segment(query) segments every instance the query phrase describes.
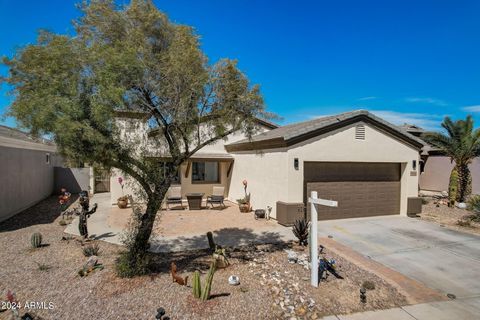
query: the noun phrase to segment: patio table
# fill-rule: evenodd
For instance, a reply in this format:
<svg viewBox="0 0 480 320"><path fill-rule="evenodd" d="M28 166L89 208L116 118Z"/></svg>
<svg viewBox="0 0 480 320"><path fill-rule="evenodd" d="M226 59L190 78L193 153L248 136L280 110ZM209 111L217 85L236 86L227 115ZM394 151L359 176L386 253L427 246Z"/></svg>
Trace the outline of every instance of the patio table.
<svg viewBox="0 0 480 320"><path fill-rule="evenodd" d="M190 210L201 210L202 208L202 201L204 194L205 193L188 193L190 194L186 194L187 202L188 200L188 205Z"/></svg>

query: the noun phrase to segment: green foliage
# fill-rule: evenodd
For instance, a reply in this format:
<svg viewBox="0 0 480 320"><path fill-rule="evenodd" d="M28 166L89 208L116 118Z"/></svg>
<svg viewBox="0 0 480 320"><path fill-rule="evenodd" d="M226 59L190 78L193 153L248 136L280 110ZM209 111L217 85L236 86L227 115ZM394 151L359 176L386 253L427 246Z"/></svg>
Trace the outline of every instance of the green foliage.
<svg viewBox="0 0 480 320"><path fill-rule="evenodd" d="M455 163L455 169L458 174L458 187L456 199L450 199L450 201L455 200L463 203L471 191L471 176L468 165L474 158L480 155L480 129L474 130L474 124L472 116L467 116L465 120L452 121L449 117L445 117L441 125L445 129L446 134L435 132L425 133L422 137L426 142L439 149Z"/></svg>
<svg viewBox="0 0 480 320"><path fill-rule="evenodd" d="M309 230L309 226L308 222L304 219L299 219L294 222L294 226L292 227L292 231L299 241L300 246L301 245L307 245L308 241Z"/></svg>
<svg viewBox="0 0 480 320"><path fill-rule="evenodd" d="M137 255L138 259L132 258L131 253L132 252L126 251L120 254L116 261L116 273L119 277L126 278L131 278L135 276L145 275L149 273L151 269L151 260L149 255Z"/></svg>
<svg viewBox="0 0 480 320"><path fill-rule="evenodd" d="M244 198L237 199L237 203L240 205L245 204L249 204L250 202L251 194L249 193L247 194L246 194Z"/></svg>
<svg viewBox="0 0 480 320"><path fill-rule="evenodd" d="M51 269L52 267L46 264L35 262L37 265L39 271L47 271Z"/></svg>
<svg viewBox="0 0 480 320"><path fill-rule="evenodd" d="M375 288L375 284L374 282L369 280L365 280L362 284L362 287L368 290L374 290Z"/></svg>
<svg viewBox="0 0 480 320"><path fill-rule="evenodd" d="M458 171L455 166L455 168L453 168L450 175L449 184L449 191L448 195L449 199L449 206L454 206L456 200L458 196Z"/></svg>
<svg viewBox="0 0 480 320"><path fill-rule="evenodd" d="M84 256L88 257L92 256L96 256L99 254L100 250L100 248L98 244L96 243L92 243L94 244L87 245L83 247L82 251Z"/></svg>
<svg viewBox="0 0 480 320"><path fill-rule="evenodd" d="M479 213L480 213L480 195L475 195L470 197L468 202L467 209L474 212Z"/></svg>
<svg viewBox="0 0 480 320"><path fill-rule="evenodd" d="M192 283L193 290L193 294L195 298L200 299L202 291L201 286L200 274L198 270L194 272Z"/></svg>
<svg viewBox="0 0 480 320"><path fill-rule="evenodd" d="M134 240L136 244L128 249L136 251L129 256L142 265L157 212L172 180L180 165L205 146L225 138L233 132L241 132L249 137L258 132L258 117L268 119L274 116L267 112L258 85L252 85L244 73L237 69L237 61L225 59L210 65L200 46L199 37L191 27L174 23L150 1L133 0L127 5L118 5L112 0L82 1L80 17L74 22L75 34L57 34L43 31L38 34L37 42L20 49L11 57L4 57L3 62L8 70L8 75L0 79L10 88L14 98L7 115L14 117L20 126L28 129L34 134L52 136L62 154L72 162L87 162L107 169L113 167L120 169L140 185L139 195L145 195L147 207ZM158 163L152 160L151 149L161 150L170 155L172 166L165 171L158 168ZM145 147L144 134L130 134L138 130L144 130L145 125L150 126L149 149ZM131 128L125 134L121 134L125 127Z"/></svg>
<svg viewBox="0 0 480 320"><path fill-rule="evenodd" d="M60 226L66 226L68 224L66 220L62 219L58 222Z"/></svg>
<svg viewBox="0 0 480 320"><path fill-rule="evenodd" d="M42 236L39 232L32 234L31 239L31 245L33 248L37 248L41 247L42 243Z"/></svg>
<svg viewBox="0 0 480 320"><path fill-rule="evenodd" d="M471 221L469 220L457 220L456 224L459 226L464 227L471 227Z"/></svg>

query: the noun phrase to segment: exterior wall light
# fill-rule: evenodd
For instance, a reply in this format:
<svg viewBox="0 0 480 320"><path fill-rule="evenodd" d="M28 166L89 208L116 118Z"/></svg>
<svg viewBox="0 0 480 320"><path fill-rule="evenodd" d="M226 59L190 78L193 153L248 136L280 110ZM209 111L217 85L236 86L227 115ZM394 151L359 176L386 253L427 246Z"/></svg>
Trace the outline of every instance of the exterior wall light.
<svg viewBox="0 0 480 320"><path fill-rule="evenodd" d="M294 158L294 168L295 170L299 170L299 160L298 158Z"/></svg>

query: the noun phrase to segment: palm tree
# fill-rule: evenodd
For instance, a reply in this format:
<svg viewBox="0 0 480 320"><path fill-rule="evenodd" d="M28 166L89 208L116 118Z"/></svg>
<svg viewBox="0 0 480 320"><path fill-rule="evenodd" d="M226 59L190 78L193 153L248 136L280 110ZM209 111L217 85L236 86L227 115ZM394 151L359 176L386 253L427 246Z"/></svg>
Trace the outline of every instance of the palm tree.
<svg viewBox="0 0 480 320"><path fill-rule="evenodd" d="M436 132L431 132L425 133L422 137L425 141L433 146L438 148L446 154L455 164L451 174L450 184L454 183L458 185L458 191L456 196L453 200L460 202L464 202L471 192L471 174L468 166L475 157L480 156L480 128L474 130L474 122L470 115L464 120L453 121L448 117L445 118L441 125L445 129L447 134ZM455 180L455 175L459 176ZM451 184L449 190L451 190Z"/></svg>

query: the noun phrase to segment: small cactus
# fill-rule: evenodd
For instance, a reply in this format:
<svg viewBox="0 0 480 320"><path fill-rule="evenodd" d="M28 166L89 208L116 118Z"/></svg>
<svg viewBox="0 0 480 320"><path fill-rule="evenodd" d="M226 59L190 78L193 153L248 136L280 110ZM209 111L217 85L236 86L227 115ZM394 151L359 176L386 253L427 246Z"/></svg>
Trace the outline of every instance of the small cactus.
<svg viewBox="0 0 480 320"><path fill-rule="evenodd" d="M33 248L39 248L42 244L42 236L39 232L35 233L31 236L31 244Z"/></svg>
<svg viewBox="0 0 480 320"><path fill-rule="evenodd" d="M202 289L201 288L200 274L199 271L195 271L193 277L192 284L193 290L193 294L195 298L201 298Z"/></svg>
<svg viewBox="0 0 480 320"><path fill-rule="evenodd" d="M214 274L216 269L216 261L214 258L210 266L209 272L208 272L204 288L201 295L201 300L205 301L209 299L210 296L211 286L213 279Z"/></svg>
<svg viewBox="0 0 480 320"><path fill-rule="evenodd" d="M207 232L207 236L210 249L210 250L214 251L216 248L215 242L214 241L212 232Z"/></svg>

